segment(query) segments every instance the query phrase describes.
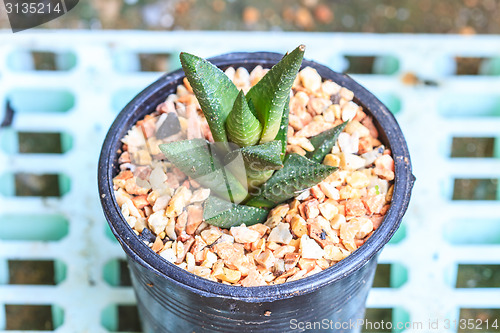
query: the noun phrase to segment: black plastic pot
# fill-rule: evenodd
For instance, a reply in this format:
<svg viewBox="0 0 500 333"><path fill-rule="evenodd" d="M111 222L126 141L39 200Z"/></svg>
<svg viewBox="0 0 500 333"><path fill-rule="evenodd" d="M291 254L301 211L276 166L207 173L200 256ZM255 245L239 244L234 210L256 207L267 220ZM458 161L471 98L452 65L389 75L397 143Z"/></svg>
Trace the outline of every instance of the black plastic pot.
<svg viewBox="0 0 500 333"><path fill-rule="evenodd" d="M326 67L310 61L304 61L302 67L310 66L316 69L324 79L330 79L354 92L356 101L364 108L365 112L373 116L380 133L380 140L392 150L395 163L395 187L391 206L382 224L366 243L348 257L335 265L310 277L279 285L247 288L221 284L198 277L168 262L152 251L138 238L125 221L114 198L112 179L118 172L118 151L121 145L120 140L135 123L149 113L181 84L184 74L182 69L163 76L135 97L121 112L111 127L104 142L99 163L98 180L102 206L112 231L126 252L143 326L144 332L233 332L238 331L285 332L308 328L307 323L317 322L314 331L319 328L337 332L357 332L360 327L354 324L364 316L366 298L372 283L379 252L395 233L407 208L414 180L408 149L403 135L394 117L378 99L348 76L336 73ZM233 53L211 58L211 62L223 69L231 66L252 69L258 65L269 68L281 59L281 54L263 52L259 53Z"/></svg>

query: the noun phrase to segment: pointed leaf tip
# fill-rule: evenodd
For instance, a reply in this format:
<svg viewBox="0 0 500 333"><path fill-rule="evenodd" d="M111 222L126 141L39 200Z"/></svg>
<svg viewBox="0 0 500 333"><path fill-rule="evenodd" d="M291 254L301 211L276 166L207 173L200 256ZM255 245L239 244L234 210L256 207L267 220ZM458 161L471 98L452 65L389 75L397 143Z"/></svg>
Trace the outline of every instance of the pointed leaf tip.
<svg viewBox="0 0 500 333"><path fill-rule="evenodd" d="M184 52L180 54L181 65L205 116L215 141L227 143L227 139L225 125L226 119L232 108L235 99L239 92L237 88L229 78L217 67L206 60L191 54Z"/></svg>
<svg viewBox="0 0 500 333"><path fill-rule="evenodd" d="M343 131L346 126L348 122L342 123L335 127L328 130L324 131L313 137L309 139L315 150L307 153L305 156L316 162L321 163L327 154L330 152L337 141L339 134Z"/></svg>
<svg viewBox="0 0 500 333"><path fill-rule="evenodd" d="M254 103L258 118L263 126L262 136L259 142L263 143L274 140L279 130L284 107L295 79L302 63L304 51L299 46L290 53L286 55L266 73L266 75L254 86L250 90L247 95L247 100L251 99Z"/></svg>
<svg viewBox="0 0 500 333"><path fill-rule="evenodd" d="M241 147L251 146L256 144L259 140L262 132L262 127L260 123L253 113L250 107L251 101L247 102L243 91L241 90L235 100L233 107L226 120L226 128L229 140Z"/></svg>
<svg viewBox="0 0 500 333"><path fill-rule="evenodd" d="M192 54L185 52L181 52L179 56L181 63L181 64L184 68L185 65L193 65L188 63L196 60L200 60L202 59ZM185 72L185 69L184 70Z"/></svg>
<svg viewBox="0 0 500 333"><path fill-rule="evenodd" d="M301 191L317 184L326 178L338 168L317 163L297 154L293 153L288 155L284 162L284 167L274 173L272 177L260 188L260 194L252 199L247 203L252 205L266 207L263 203L271 202L276 205L294 197Z"/></svg>

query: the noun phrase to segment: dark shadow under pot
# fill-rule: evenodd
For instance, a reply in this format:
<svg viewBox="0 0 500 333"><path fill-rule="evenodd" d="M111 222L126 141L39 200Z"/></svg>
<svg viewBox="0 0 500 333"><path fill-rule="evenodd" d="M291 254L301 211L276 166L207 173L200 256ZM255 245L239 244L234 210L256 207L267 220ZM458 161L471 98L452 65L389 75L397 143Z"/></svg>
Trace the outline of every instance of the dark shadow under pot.
<svg viewBox="0 0 500 333"><path fill-rule="evenodd" d="M99 163L98 178L102 207L113 233L120 243L127 255L144 332L231 332L240 331L285 332L308 328L307 323L317 322L314 330L341 332L355 332L361 330L355 323L364 317L365 303L375 272L378 254L398 228L408 205L414 180L408 149L403 135L394 117L378 99L348 76L336 73L326 67L304 59L302 67L309 66L315 68L324 79L329 79L354 92L354 100L368 114L372 116L380 134L379 139L392 150L395 166L395 181L392 202L383 222L366 243L346 258L326 270L303 279L278 285L247 288L222 284L204 279L175 266L156 254L136 236L123 217L113 194L113 178L118 172L118 161L121 139L136 122L151 112L170 94L174 93L184 77L183 71L179 70L163 76L135 97L120 113L111 127L103 145ZM274 53L232 53L208 59L223 70L229 67L244 67L251 70L258 65L269 68L280 60L282 55Z"/></svg>

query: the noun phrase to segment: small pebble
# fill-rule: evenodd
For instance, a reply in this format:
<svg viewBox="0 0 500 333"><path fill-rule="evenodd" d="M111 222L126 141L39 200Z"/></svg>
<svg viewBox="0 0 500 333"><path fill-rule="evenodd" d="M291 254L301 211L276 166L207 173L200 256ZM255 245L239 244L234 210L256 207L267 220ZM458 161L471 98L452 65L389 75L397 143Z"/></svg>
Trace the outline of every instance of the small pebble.
<svg viewBox="0 0 500 333"><path fill-rule="evenodd" d="M159 139L163 139L178 133L181 131L181 128L179 120L176 113L172 112L171 112L167 114L166 118L163 122L158 129L156 133L156 138Z"/></svg>
<svg viewBox="0 0 500 333"><path fill-rule="evenodd" d="M155 241L156 237L151 231L150 229L146 228L144 228L139 236L139 238L143 241L148 243L152 243Z"/></svg>

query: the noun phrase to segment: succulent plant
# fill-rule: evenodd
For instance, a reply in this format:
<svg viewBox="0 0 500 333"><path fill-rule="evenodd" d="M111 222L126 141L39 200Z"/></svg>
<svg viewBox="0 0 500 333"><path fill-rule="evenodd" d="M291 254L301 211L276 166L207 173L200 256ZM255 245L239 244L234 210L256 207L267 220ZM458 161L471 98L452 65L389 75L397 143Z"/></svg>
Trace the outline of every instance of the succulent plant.
<svg viewBox="0 0 500 333"><path fill-rule="evenodd" d="M182 66L209 126L214 142L209 142L202 139L192 139L159 145L161 150L169 161L186 174L202 185L211 189L212 194L204 204L204 218L207 223L226 228L244 223L248 226L265 221L270 209L320 182L334 172L337 168L321 164L325 156L332 148L346 123L326 131L310 139L315 150L304 156L286 153L290 92L301 65L305 48L303 44L285 56L266 73L264 77L246 93L240 91L220 69L202 58L186 53L181 53L180 57Z"/></svg>

